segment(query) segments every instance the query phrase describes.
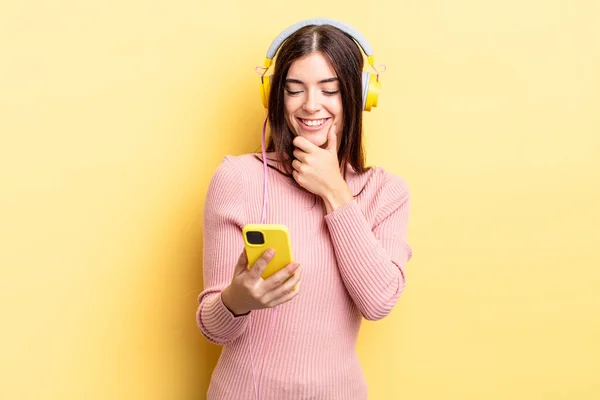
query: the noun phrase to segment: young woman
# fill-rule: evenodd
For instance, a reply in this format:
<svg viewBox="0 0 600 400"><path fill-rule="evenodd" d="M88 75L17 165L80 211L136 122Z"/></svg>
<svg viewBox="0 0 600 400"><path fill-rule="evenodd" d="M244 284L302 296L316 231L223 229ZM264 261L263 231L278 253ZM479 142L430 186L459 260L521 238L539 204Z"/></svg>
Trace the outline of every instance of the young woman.
<svg viewBox="0 0 600 400"><path fill-rule="evenodd" d="M407 238L410 199L407 184L400 178L380 168L365 167L362 143L362 112L364 108L362 52L348 31L329 24L308 24L287 37L279 49L268 98L268 120L270 132L267 154L269 167L268 222L287 225L296 261L265 280L260 275L273 255L268 252L253 265L248 265L241 231L245 224L260 222L263 194L263 167L260 155L227 156L220 164L209 186L205 208L204 237L204 290L200 295L196 321L202 333L209 341L223 346L222 354L212 376L208 394L208 400L237 400L260 398L264 400L311 399L365 400L369 394L356 351L356 344L362 318L377 320L389 314L405 287L405 266L412 254ZM277 306L277 317L273 325L272 312ZM264 371L259 369L264 359Z"/></svg>

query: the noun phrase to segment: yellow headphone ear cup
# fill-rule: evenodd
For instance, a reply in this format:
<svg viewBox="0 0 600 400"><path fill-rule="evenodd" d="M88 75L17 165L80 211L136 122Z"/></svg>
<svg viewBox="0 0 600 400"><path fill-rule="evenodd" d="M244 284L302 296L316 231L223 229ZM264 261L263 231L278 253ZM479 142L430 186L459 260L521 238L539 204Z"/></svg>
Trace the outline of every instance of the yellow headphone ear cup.
<svg viewBox="0 0 600 400"><path fill-rule="evenodd" d="M367 95L364 111L371 111L371 107L376 107L378 104L378 99L381 85L377 78L377 74L371 74L369 81L369 85Z"/></svg>
<svg viewBox="0 0 600 400"><path fill-rule="evenodd" d="M270 90L270 75L266 75L261 77L261 85L260 89L262 102L264 107L268 109L268 102Z"/></svg>

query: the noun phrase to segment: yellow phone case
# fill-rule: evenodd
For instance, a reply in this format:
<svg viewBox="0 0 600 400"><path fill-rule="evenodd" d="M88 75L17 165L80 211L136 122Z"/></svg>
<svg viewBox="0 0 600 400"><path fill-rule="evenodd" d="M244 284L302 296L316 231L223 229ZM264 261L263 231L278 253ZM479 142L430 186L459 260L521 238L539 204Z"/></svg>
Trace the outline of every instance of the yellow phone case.
<svg viewBox="0 0 600 400"><path fill-rule="evenodd" d="M267 249L271 248L275 250L275 256L269 263L261 276L264 280L286 266L293 261L291 245L287 226L279 224L249 224L243 227L243 235L249 266L252 267L256 261L260 258ZM250 243L248 236L248 232L260 232L263 237L262 243ZM260 235L253 233L255 237Z"/></svg>

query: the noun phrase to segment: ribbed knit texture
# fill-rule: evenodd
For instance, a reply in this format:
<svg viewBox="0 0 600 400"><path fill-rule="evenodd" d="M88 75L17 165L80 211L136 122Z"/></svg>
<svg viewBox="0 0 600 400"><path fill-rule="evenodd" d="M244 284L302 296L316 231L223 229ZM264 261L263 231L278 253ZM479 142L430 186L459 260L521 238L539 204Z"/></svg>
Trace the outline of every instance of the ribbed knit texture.
<svg viewBox="0 0 600 400"><path fill-rule="evenodd" d="M360 175L350 169L345 179L356 199L327 215L321 199L297 185L294 180L269 168L269 189L267 222L285 224L289 229L294 259L302 265L303 270L299 296L279 307L262 379L261 400L365 400L369 394L356 351L357 338L362 318L377 320L389 314L405 287L405 265L412 255L407 236L410 201L408 187L402 179L377 167ZM212 375L207 400L251 400L255 398L247 338L250 317L252 344L257 380L271 321L271 309L252 311L248 316L235 317L222 303L220 292L230 284L235 264L243 248L242 227L248 223L259 223L262 208L263 172L261 161L252 154L225 157L212 178L206 200L204 219L204 291L200 294L197 321L200 331L211 342L223 345L222 354ZM281 168L274 160L271 165Z"/></svg>

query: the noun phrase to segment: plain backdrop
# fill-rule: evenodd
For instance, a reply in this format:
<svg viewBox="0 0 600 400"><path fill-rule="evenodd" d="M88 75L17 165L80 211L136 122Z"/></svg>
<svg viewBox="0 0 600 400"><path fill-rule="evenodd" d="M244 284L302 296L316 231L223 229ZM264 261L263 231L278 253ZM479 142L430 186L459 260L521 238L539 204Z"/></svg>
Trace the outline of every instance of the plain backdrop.
<svg viewBox="0 0 600 400"><path fill-rule="evenodd" d="M386 64L379 106L364 116L368 164L382 166L407 180L413 197L409 237L415 255L408 265L408 287L391 315L382 321L364 323L357 346L373 400L418 399L596 399L600 397L600 53L600 3L594 0L422 1L351 2L344 0L291 2L106 0L37 2L25 0L0 5L0 399L145 399L203 400L220 348L206 342L196 327L195 312L202 285L202 215L208 181L223 156L259 150L263 111L254 66L261 65L271 40L286 27L308 17L328 17L345 21L361 31L373 45L376 63Z"/></svg>

